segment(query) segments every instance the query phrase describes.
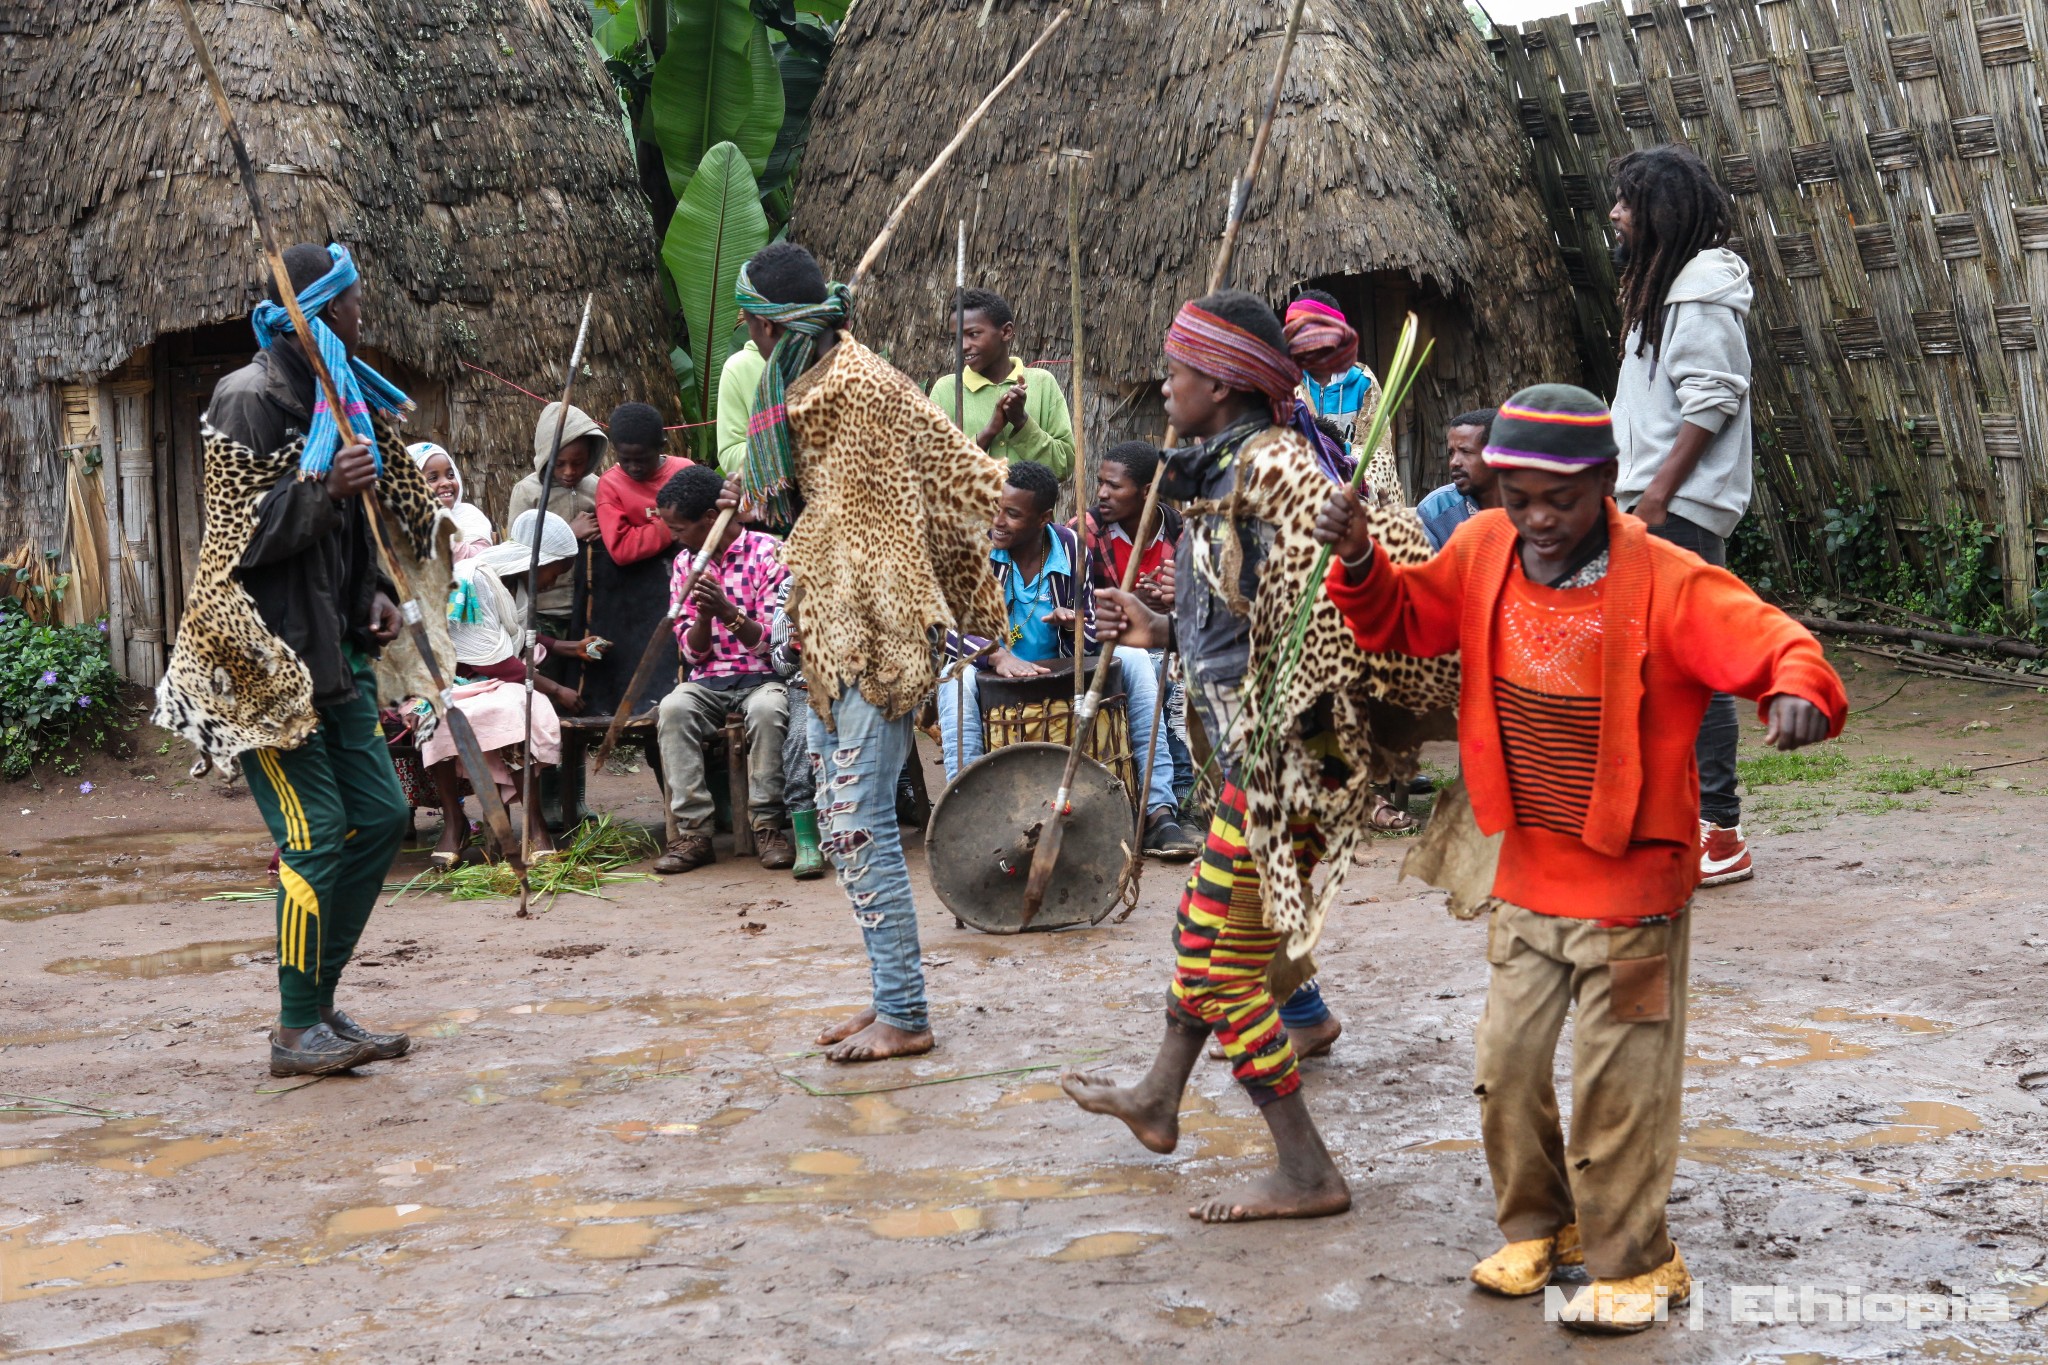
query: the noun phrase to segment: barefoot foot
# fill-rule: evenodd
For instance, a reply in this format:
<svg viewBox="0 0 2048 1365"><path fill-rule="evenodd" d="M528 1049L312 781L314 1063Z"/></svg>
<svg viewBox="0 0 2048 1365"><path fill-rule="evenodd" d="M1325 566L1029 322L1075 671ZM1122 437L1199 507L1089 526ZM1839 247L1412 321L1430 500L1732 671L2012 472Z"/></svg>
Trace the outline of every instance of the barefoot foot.
<svg viewBox="0 0 2048 1365"><path fill-rule="evenodd" d="M874 1019L865 1027L827 1050L826 1057L832 1062L851 1063L918 1055L930 1052L934 1045L934 1034L928 1029L912 1033Z"/></svg>
<svg viewBox="0 0 2048 1365"><path fill-rule="evenodd" d="M825 1030L815 1040L818 1045L828 1047L846 1040L873 1024L876 1018L874 1010L870 1007L862 1010L851 1018Z"/></svg>
<svg viewBox="0 0 2048 1365"><path fill-rule="evenodd" d="M1108 1079L1078 1072L1069 1072L1060 1079L1061 1087L1077 1105L1090 1112L1106 1114L1122 1120L1145 1147L1159 1154L1175 1151L1178 1140L1177 1095L1162 1099L1145 1095L1140 1087L1119 1087Z"/></svg>
<svg viewBox="0 0 2048 1365"><path fill-rule="evenodd" d="M1302 1028L1287 1027L1289 1040L1300 1060L1328 1055L1343 1031L1342 1023L1332 1014L1319 1024ZM1227 1060L1227 1053L1221 1041L1212 1041L1207 1050L1207 1056L1213 1060Z"/></svg>
<svg viewBox="0 0 2048 1365"><path fill-rule="evenodd" d="M1306 1185L1277 1170L1235 1193L1210 1199L1188 1210L1190 1217L1206 1223L1243 1222L1263 1219L1320 1217L1343 1213L1352 1206L1348 1186L1336 1172Z"/></svg>

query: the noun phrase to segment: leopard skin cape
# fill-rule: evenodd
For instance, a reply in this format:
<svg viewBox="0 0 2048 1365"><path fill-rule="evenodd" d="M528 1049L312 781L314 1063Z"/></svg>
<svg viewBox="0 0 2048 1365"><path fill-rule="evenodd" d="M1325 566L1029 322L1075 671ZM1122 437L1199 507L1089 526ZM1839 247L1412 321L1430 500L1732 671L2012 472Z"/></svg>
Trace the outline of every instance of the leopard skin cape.
<svg viewBox="0 0 2048 1365"><path fill-rule="evenodd" d="M1006 608L991 567L989 530L1005 478L1003 462L987 455L901 372L844 332L834 349L790 386L786 399L804 508L782 551L791 573L811 705L829 723L831 701L855 684L866 699L892 720L917 707L936 685L934 633L950 628L994 639L1007 621Z"/></svg>
<svg viewBox="0 0 2048 1365"><path fill-rule="evenodd" d="M1311 582L1322 548L1314 539L1314 519L1333 488L1302 436L1277 426L1245 443L1236 491L1208 516L1190 521L1190 533L1205 538L1221 533L1225 523L1248 519L1266 524L1274 534L1249 611L1252 629L1251 668L1246 678L1239 782L1246 795L1246 842L1260 870L1266 924L1286 937L1272 968L1273 988L1284 995L1315 972L1310 954L1350 867L1352 852L1369 827L1374 786L1414 776L1421 742L1443 736L1459 691L1457 656L1429 659L1363 653L1319 582ZM1432 553L1417 516L1382 479L1377 458L1365 481L1369 519L1376 541L1394 563L1423 563ZM1319 895L1296 863L1289 819L1315 821L1325 842L1326 882ZM1289 673L1280 668L1300 599L1313 587L1313 601L1298 661ZM1197 563L1207 562L1205 546L1197 541Z"/></svg>
<svg viewBox="0 0 2048 1365"><path fill-rule="evenodd" d="M259 505L279 480L298 468L303 437L262 456L207 425L202 428L204 527L198 568L158 691L151 723L184 737L200 751L199 772L214 764L228 771L239 753L252 748L296 749L312 735L319 724L309 671L298 655L266 628L254 601L234 576L257 526ZM386 460L378 488L402 567L414 578L422 562L434 562L434 527L447 523L412 460ZM381 449L401 451L404 443L394 428L377 418L374 433ZM421 603L430 631L444 614L441 598Z"/></svg>

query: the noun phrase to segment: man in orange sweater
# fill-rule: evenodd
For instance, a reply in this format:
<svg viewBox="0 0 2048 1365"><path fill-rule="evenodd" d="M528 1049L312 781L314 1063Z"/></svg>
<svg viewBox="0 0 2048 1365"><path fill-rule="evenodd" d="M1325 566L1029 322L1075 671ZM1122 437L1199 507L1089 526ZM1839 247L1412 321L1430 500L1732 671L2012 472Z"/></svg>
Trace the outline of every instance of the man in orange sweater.
<svg viewBox="0 0 2048 1365"><path fill-rule="evenodd" d="M1508 1296L1540 1293L1557 1265L1585 1261L1593 1297L1572 1302L1566 1325L1610 1332L1642 1329L1688 1299L1692 1283L1664 1220L1679 1138L1691 897L1700 875L1695 734L1712 693L1760 699L1768 743L1789 750L1839 734L1848 707L1841 683L1811 635L1724 570L1657 538L1613 503L1617 450L1607 409L1593 394L1567 385L1541 385L1519 392L1500 408L1484 458L1499 473L1503 507L1475 514L1427 564L1395 567L1374 546L1354 491L1333 493L1316 530L1336 550L1326 588L1365 650L1435 656L1461 650L1460 746L1463 775L1480 832L1501 835L1488 938L1489 994L1474 1040L1482 1130L1505 1246L1471 1271L1479 1286ZM1572 1135L1563 1139L1552 1080L1556 1039L1574 1000Z"/></svg>

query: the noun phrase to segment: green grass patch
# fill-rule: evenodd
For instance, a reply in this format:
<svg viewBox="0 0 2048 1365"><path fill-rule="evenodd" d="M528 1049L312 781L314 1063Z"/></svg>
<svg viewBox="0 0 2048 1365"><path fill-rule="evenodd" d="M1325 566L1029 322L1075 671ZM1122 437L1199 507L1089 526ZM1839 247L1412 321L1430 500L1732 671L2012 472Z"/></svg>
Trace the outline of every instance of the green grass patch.
<svg viewBox="0 0 2048 1365"><path fill-rule="evenodd" d="M1860 777L1856 785L1860 790L1893 795L1904 795L1926 788L1954 788L1971 779L1969 769L1959 765L1929 767L1894 762L1884 764Z"/></svg>
<svg viewBox="0 0 2048 1365"><path fill-rule="evenodd" d="M1772 785L1825 782L1841 776L1848 769L1850 760L1847 754L1832 744L1787 752L1767 750L1755 756L1738 759L1738 772L1742 782L1752 789Z"/></svg>

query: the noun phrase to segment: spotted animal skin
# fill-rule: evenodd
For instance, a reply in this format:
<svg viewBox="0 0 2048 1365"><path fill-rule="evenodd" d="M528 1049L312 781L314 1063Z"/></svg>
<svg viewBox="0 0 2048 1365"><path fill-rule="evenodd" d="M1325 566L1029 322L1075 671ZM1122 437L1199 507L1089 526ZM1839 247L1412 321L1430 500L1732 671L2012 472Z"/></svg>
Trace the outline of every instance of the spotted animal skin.
<svg viewBox="0 0 2048 1365"><path fill-rule="evenodd" d="M951 627L993 638L1008 618L990 563L988 532L1004 482L1005 465L980 450L908 377L846 333L830 354L791 384L786 400L805 509L785 543L783 558L791 569L811 704L823 719L842 689L853 685L890 719L919 705L935 686L933 633Z"/></svg>
<svg viewBox="0 0 2048 1365"><path fill-rule="evenodd" d="M158 691L151 723L182 736L199 749L202 763L228 768L240 752L256 747L297 748L318 728L310 675L302 659L265 627L255 603L234 575L258 524L258 507L273 487L298 467L303 437L261 456L209 426L202 427L205 528L197 570ZM385 459L378 489L396 551L406 569L432 557L432 531L440 511L395 429L378 419L373 426L380 451L400 453Z"/></svg>
<svg viewBox="0 0 2048 1365"><path fill-rule="evenodd" d="M1456 705L1460 673L1456 655L1428 659L1362 652L1315 574L1323 550L1313 536L1315 517L1333 489L1301 434L1276 427L1246 443L1237 490L1218 515L1191 521L1192 535L1211 536L1219 519L1260 522L1273 536L1251 605L1252 668L1246 682L1240 782L1247 797L1247 842L1260 867L1266 923L1286 936L1285 958L1302 978L1314 971L1307 960L1350 865L1351 851L1370 823L1373 786L1414 776L1424 725ZM1393 563L1421 563L1432 553L1417 516L1403 502L1376 457L1366 479L1368 519L1377 542ZM1289 818L1313 818L1327 843L1327 879L1319 896L1298 869L1286 823ZM1300 654L1290 669L1284 660L1303 597L1310 601ZM1332 736L1346 772L1334 785L1324 758ZM1207 548L1197 542L1197 563L1207 562Z"/></svg>

